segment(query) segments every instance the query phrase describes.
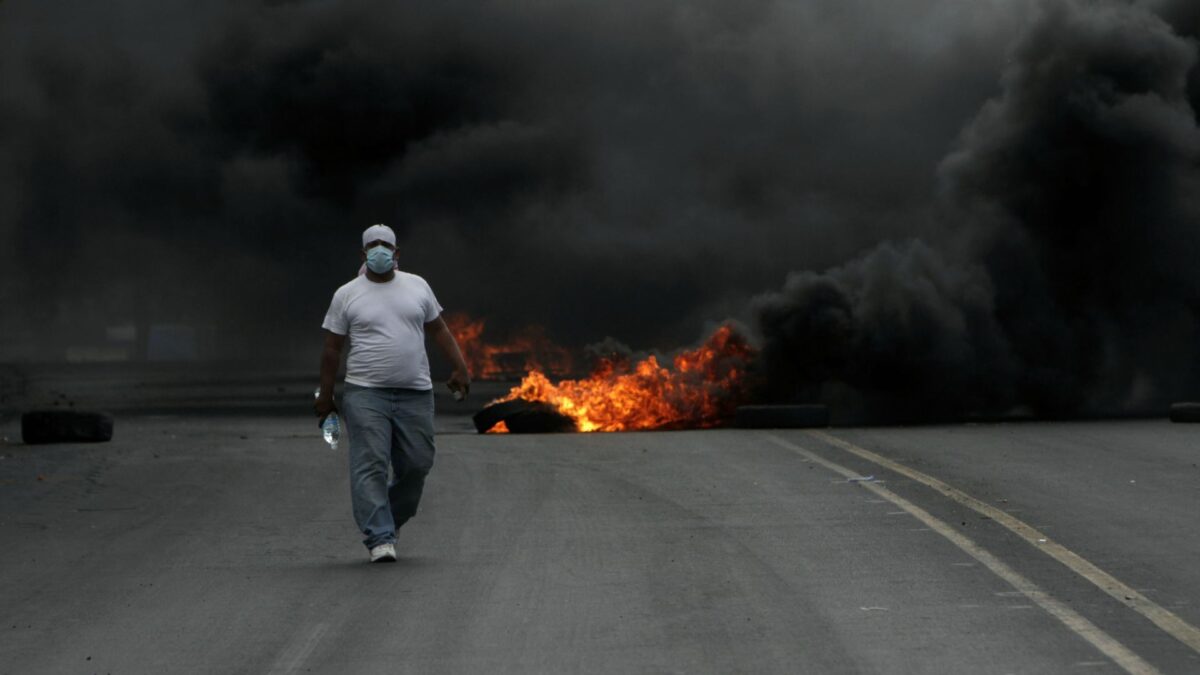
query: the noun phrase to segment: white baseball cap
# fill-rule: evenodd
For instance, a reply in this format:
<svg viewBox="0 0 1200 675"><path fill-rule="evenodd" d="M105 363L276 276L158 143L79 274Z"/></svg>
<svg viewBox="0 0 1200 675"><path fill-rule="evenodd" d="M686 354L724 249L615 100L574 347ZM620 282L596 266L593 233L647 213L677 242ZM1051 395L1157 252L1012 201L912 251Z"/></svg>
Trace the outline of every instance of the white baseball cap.
<svg viewBox="0 0 1200 675"><path fill-rule="evenodd" d="M379 240L385 241L394 247L396 243L396 239L394 231L386 225L382 224L375 224L365 229L362 235L362 243L364 247L371 242Z"/></svg>

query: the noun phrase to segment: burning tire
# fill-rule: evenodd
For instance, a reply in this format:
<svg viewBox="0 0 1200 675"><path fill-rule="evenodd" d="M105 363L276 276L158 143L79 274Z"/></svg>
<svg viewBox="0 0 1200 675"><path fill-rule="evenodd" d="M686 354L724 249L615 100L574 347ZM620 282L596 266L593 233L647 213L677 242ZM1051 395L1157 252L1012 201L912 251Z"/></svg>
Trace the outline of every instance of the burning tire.
<svg viewBox="0 0 1200 675"><path fill-rule="evenodd" d="M1180 402L1172 405L1170 409L1170 421L1177 423L1200 423L1200 403L1192 402Z"/></svg>
<svg viewBox="0 0 1200 675"><path fill-rule="evenodd" d="M113 418L105 413L91 412L49 410L47 411L32 411L22 415L21 425L23 441L27 444L37 444L83 442L106 442L111 440L113 432Z"/></svg>
<svg viewBox="0 0 1200 675"><path fill-rule="evenodd" d="M737 407L735 414L735 425L742 428L812 428L829 426L829 412L827 406L816 404L808 405L750 405Z"/></svg>
<svg viewBox="0 0 1200 675"><path fill-rule="evenodd" d="M477 412L472 419L478 433L485 433L501 421L505 421L508 415L513 414L527 407L527 402L520 400L514 400L489 405Z"/></svg>
<svg viewBox="0 0 1200 675"><path fill-rule="evenodd" d="M544 433L571 432L577 430L575 421L548 404L520 399L488 405L473 416L474 425L479 433L485 433L502 421L510 433Z"/></svg>

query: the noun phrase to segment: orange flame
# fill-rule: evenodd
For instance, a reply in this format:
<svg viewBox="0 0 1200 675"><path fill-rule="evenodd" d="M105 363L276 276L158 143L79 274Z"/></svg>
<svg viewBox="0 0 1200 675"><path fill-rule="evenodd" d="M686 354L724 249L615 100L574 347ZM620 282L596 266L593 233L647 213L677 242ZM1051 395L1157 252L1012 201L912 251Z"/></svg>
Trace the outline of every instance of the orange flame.
<svg viewBox="0 0 1200 675"><path fill-rule="evenodd" d="M719 327L698 349L681 351L670 366L662 366L656 357L650 356L631 367L609 360L603 361L590 378L577 380L563 380L554 385L541 371L533 370L506 396L493 402L522 399L549 403L562 413L574 419L580 432L712 427L729 418L747 393L746 368L756 352L731 325ZM492 432L508 431L493 427Z"/></svg>
<svg viewBox="0 0 1200 675"><path fill-rule="evenodd" d="M450 313L445 316L446 323L458 342L473 378L483 380L514 379L530 371L542 371L564 375L573 372L574 360L568 350L552 342L541 327L529 326L520 331L509 340L499 344L484 342L485 319L473 319L462 313Z"/></svg>

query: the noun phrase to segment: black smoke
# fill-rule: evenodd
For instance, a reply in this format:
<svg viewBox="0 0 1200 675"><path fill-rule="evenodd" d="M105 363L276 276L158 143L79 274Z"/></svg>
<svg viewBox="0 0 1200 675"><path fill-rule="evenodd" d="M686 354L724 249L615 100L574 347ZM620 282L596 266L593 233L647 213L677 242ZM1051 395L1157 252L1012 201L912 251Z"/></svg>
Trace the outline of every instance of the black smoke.
<svg viewBox="0 0 1200 675"><path fill-rule="evenodd" d="M756 301L776 396L810 395L822 385L849 398L869 416L888 412L901 419L1021 409L1046 416L1153 409L1177 397L1200 393L1200 206L1196 201L1200 142L1195 106L1196 45L1151 12L1124 2L1041 2L1036 17L1010 50L999 94L984 105L939 167L938 217L948 235L935 243L885 244L856 261L821 274L793 273L781 291L763 295Z"/></svg>
<svg viewBox="0 0 1200 675"><path fill-rule="evenodd" d="M397 3L368 0L276 2L87 2L0 3L0 229L6 358L61 358L65 346L103 342L111 325L177 323L211 328L216 356L313 359L321 317L334 289L357 268L358 232L371 222L389 222L400 234L406 268L428 277L445 307L488 318L493 329L539 323L560 341L580 345L611 334L639 347L671 347L693 338L704 321L744 312L745 299L792 269L830 265L885 237L924 233L933 168L964 119L993 92L1003 46L1019 25L1019 15L996 8L961 9L945 0L772 2L604 3Z"/></svg>
<svg viewBox="0 0 1200 675"><path fill-rule="evenodd" d="M1008 3L866 0L527 3L346 1L60 2L0 3L0 304L0 353L3 359L60 359L69 345L104 343L122 325L184 324L208 331L212 357L315 360L321 318L334 289L357 269L358 234L368 223L388 222L400 233L404 267L427 277L447 309L487 318L490 331L536 323L562 343L581 345L610 334L640 349L676 347L722 317L758 318L775 398L831 396L910 417L1025 408L1043 414L1152 405L1194 389L1197 378L1196 174L1197 10L1185 1L1035 0Z"/></svg>

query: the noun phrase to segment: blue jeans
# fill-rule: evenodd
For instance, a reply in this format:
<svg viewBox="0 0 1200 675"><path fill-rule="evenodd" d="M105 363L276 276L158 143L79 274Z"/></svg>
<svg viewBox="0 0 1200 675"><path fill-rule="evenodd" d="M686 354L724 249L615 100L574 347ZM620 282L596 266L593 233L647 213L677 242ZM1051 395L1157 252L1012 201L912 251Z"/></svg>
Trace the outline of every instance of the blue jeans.
<svg viewBox="0 0 1200 675"><path fill-rule="evenodd" d="M368 548L395 541L396 530L416 514L426 476L432 467L434 457L433 392L395 388L372 388L346 384L341 407L348 435L352 507L355 521L365 537L363 542ZM389 482L389 463L392 477Z"/></svg>

